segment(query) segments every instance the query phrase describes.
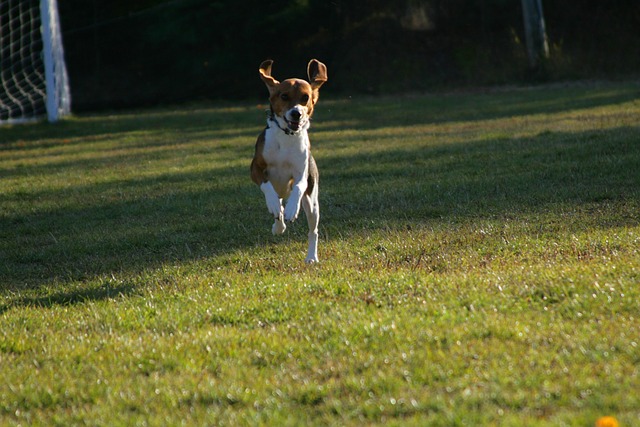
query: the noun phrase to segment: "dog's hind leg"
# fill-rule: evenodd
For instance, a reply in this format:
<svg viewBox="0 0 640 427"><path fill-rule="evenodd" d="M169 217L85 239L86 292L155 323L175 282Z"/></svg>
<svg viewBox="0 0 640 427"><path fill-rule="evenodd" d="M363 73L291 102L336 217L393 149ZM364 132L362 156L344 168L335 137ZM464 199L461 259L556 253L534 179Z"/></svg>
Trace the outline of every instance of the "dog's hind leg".
<svg viewBox="0 0 640 427"><path fill-rule="evenodd" d="M318 227L320 216L318 198L318 191L316 187L311 194L305 194L302 199L302 205L306 215L309 229L308 238L308 253L305 262L308 263L314 263L319 261L317 253L318 233Z"/></svg>

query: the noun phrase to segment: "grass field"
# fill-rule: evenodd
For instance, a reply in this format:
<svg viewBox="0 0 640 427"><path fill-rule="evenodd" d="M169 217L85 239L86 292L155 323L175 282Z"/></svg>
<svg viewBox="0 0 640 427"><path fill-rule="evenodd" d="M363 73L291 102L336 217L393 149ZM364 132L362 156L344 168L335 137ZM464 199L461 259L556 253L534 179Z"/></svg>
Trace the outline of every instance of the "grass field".
<svg viewBox="0 0 640 427"><path fill-rule="evenodd" d="M250 181L248 170L255 140L265 121L264 106L232 104L82 116L56 123L0 127L0 425L269 425L592 426L600 416L614 415L622 426L640 425L640 84L605 83L421 96L321 100L310 135L321 174L320 265L305 265L306 221L302 217L280 237L271 236L271 221L261 191Z"/></svg>

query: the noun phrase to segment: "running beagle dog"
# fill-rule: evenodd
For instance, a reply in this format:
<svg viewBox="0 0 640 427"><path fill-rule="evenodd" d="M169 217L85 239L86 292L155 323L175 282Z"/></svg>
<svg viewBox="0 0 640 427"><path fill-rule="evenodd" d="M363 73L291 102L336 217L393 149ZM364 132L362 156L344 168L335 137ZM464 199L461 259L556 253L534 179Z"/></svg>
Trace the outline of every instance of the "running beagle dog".
<svg viewBox="0 0 640 427"><path fill-rule="evenodd" d="M259 186L265 196L267 208L276 220L271 228L274 235L284 233L286 228L285 221L293 222L298 216L302 204L309 225L307 263L318 262L317 250L319 217L318 186L319 175L316 163L310 152L310 143L307 130L319 95L319 89L327 80L327 67L315 58L308 63L307 72L309 81L293 78L279 82L271 76L272 60L266 60L259 66L259 73L269 92L270 106L266 127L258 137L255 147L255 153L250 167L252 180ZM288 199L285 208L282 203L283 199Z"/></svg>

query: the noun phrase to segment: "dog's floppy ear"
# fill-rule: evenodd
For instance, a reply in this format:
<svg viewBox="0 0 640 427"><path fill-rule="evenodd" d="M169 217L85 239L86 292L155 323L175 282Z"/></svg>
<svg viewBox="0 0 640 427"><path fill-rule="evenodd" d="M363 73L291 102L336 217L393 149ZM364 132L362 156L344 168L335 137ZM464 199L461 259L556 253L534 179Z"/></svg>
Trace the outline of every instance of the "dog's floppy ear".
<svg viewBox="0 0 640 427"><path fill-rule="evenodd" d="M317 91L327 80L327 70L326 65L316 59L312 59L308 65L307 71L310 83L314 91Z"/></svg>
<svg viewBox="0 0 640 427"><path fill-rule="evenodd" d="M271 71L273 60L266 60L260 65L259 70L260 76L263 81L266 85L269 92L271 96L275 91L279 82L271 76Z"/></svg>

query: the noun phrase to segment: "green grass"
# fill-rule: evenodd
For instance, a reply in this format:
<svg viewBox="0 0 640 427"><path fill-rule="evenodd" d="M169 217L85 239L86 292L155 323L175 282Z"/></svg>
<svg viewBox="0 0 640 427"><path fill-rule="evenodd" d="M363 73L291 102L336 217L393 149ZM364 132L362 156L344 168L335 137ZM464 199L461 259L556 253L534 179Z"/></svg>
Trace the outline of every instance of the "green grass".
<svg viewBox="0 0 640 427"><path fill-rule="evenodd" d="M418 425L593 426L598 416L613 415L626 427L640 420L640 114L639 85L630 83L562 86L474 93L320 101L311 137L321 174L320 265L305 266L306 221L300 220L281 237L270 236L271 221L260 190L249 180L248 169L255 139L264 124L264 105L222 105L81 116L54 125L40 124L0 128L0 425L11 425Z"/></svg>

